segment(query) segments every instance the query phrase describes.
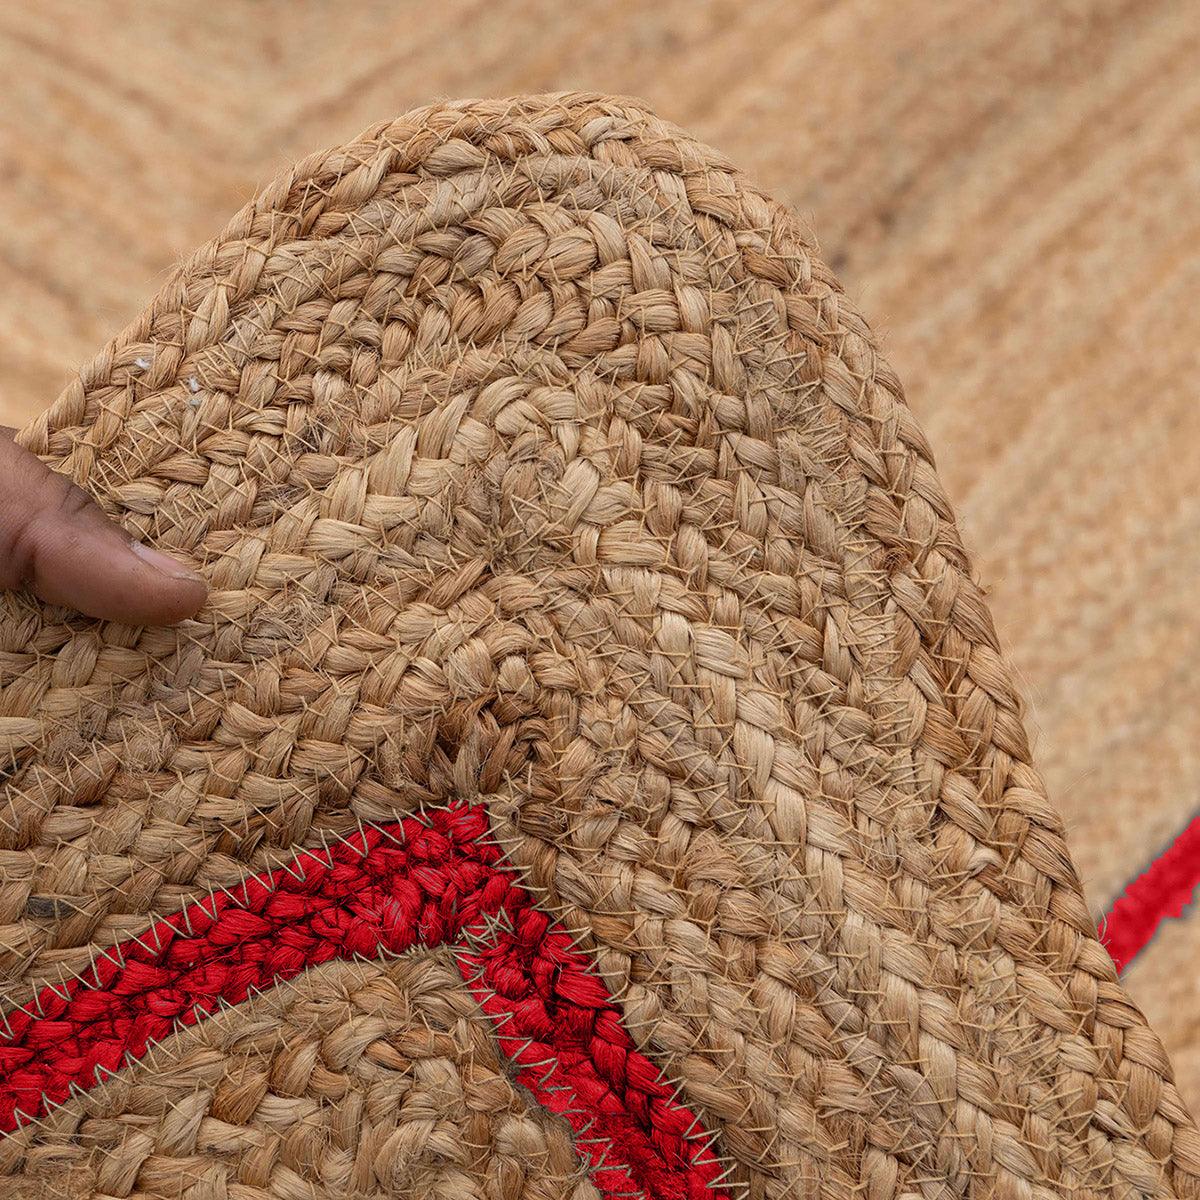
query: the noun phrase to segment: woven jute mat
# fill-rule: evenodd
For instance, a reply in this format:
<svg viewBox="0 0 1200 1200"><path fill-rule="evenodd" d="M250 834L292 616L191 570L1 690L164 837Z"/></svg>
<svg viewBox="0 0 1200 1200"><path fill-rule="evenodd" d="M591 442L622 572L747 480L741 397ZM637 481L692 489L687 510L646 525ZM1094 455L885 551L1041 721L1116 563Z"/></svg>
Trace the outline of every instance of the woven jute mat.
<svg viewBox="0 0 1200 1200"><path fill-rule="evenodd" d="M1027 747L1020 705L924 440L870 333L794 220L718 155L628 100L573 95L440 105L406 115L283 175L175 274L140 319L104 350L20 440L86 489L134 534L196 564L213 588L201 616L173 630L104 625L12 595L0 601L0 731L7 771L0 815L0 1170L6 1195L234 1199L334 1196L795 1198L1197 1196L1200 1145L1158 1040L1117 983Z"/></svg>

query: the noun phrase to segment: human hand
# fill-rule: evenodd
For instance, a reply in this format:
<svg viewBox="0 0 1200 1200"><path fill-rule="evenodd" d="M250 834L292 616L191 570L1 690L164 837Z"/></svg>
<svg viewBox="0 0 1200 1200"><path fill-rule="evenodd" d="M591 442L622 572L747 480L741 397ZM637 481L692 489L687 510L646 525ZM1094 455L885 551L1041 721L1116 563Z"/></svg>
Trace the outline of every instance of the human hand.
<svg viewBox="0 0 1200 1200"><path fill-rule="evenodd" d="M111 521L86 493L12 440L16 431L0 425L0 592L27 587L46 602L71 608L90 616L135 625L173 624L194 614L203 605L208 587L197 573L162 553L134 540L118 525Z"/></svg>

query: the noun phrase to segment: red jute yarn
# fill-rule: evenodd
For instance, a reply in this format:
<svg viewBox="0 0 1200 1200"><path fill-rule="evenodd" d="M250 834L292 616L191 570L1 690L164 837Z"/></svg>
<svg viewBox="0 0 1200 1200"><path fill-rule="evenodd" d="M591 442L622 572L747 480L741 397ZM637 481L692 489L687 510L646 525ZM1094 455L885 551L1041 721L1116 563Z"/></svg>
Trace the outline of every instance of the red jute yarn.
<svg viewBox="0 0 1200 1200"><path fill-rule="evenodd" d="M566 931L536 907L490 839L486 813L481 806L459 806L364 831L325 850L304 852L289 866L256 876L155 923L144 936L120 943L98 957L93 967L64 986L43 989L33 1003L7 1014L0 1042L0 1130L9 1131L114 1074L171 1033L334 958L371 958L452 943L463 979L495 1027L500 1048L518 1068L517 1078L542 1105L569 1121L594 1183L607 1198L639 1192L666 1200L721 1200L716 1186L721 1170L697 1117L683 1105L625 1031L619 1009Z"/></svg>
<svg viewBox="0 0 1200 1200"><path fill-rule="evenodd" d="M1102 925L1102 939L1119 970L1124 971L1151 941L1164 920L1180 917L1193 899L1200 884L1200 815L1193 818L1173 842L1130 882L1105 915Z"/></svg>

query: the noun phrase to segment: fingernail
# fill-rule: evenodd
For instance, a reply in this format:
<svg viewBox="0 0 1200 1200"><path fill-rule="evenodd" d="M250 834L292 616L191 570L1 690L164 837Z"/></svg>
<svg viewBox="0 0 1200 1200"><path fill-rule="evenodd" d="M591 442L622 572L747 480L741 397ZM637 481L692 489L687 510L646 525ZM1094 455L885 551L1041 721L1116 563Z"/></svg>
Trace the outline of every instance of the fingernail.
<svg viewBox="0 0 1200 1200"><path fill-rule="evenodd" d="M132 552L147 565L158 572L176 580L194 582L203 582L202 577L195 571L173 558L139 541L133 541L130 545Z"/></svg>

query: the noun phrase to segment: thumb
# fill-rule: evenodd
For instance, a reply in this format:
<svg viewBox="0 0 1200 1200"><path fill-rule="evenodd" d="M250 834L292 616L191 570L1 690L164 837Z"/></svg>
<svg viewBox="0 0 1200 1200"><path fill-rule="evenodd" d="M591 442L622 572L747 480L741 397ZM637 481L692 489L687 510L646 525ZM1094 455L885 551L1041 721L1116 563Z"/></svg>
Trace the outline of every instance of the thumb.
<svg viewBox="0 0 1200 1200"><path fill-rule="evenodd" d="M199 575L181 563L130 538L122 528L111 521L84 491L47 467L35 455L12 442L13 430L0 429L0 591L28 587L45 602L66 606L93 617L138 625L172 624L194 614L203 605L208 589Z"/></svg>

